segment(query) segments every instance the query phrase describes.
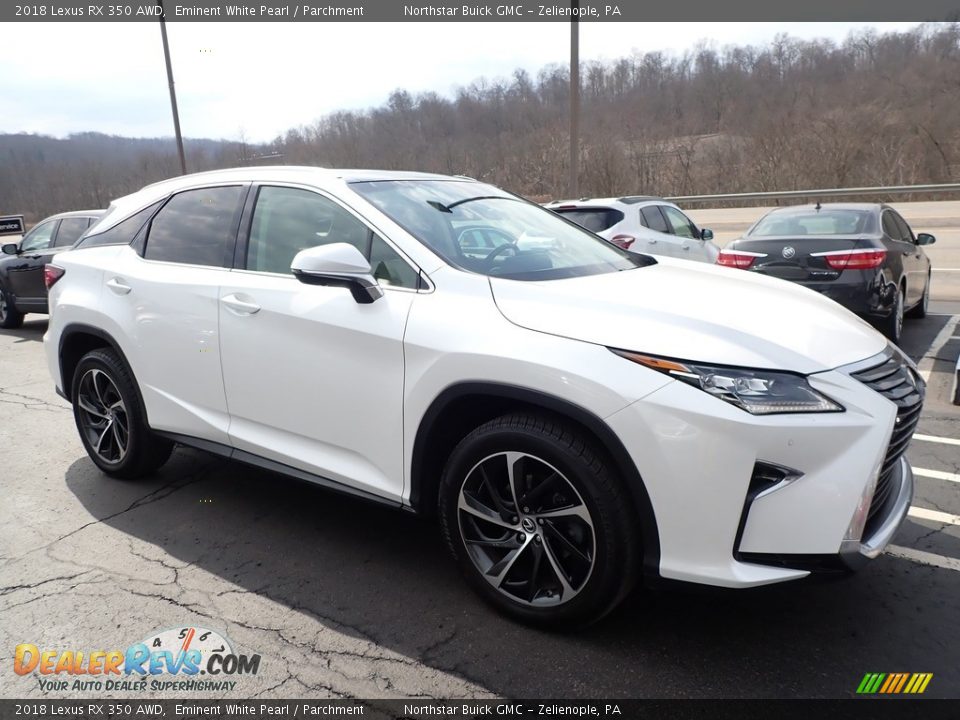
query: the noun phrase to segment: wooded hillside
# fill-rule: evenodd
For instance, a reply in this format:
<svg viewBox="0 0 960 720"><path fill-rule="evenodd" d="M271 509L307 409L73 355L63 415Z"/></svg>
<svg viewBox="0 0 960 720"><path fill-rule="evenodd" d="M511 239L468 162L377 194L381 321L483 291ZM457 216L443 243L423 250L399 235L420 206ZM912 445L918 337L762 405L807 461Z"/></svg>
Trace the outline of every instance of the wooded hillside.
<svg viewBox="0 0 960 720"><path fill-rule="evenodd" d="M582 96L581 195L597 196L638 193L662 195L960 181L960 25L940 23L903 33L860 32L840 44L780 37L765 47L701 47L681 55L641 53L609 63L585 63L581 68ZM186 142L189 171L248 163L255 155L278 152L286 164L415 169L467 175L497 183L522 194L540 197L564 197L567 179L569 79L566 66L547 66L535 76L518 69L510 79L480 79L462 87L451 97L395 91L384 105L363 112L342 111L290 130L268 147L202 140ZM62 140L30 135L0 135L0 212L25 212L41 216L55 211L105 205L111 198L177 172L175 149L171 140L134 140L87 133Z"/></svg>

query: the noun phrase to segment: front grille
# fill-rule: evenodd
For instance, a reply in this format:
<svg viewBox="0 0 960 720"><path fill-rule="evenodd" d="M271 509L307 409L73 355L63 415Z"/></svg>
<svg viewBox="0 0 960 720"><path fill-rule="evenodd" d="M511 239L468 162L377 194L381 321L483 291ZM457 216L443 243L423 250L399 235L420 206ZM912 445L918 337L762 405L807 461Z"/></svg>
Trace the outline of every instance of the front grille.
<svg viewBox="0 0 960 720"><path fill-rule="evenodd" d="M896 404L898 409L892 436L878 478L877 486L870 507L863 537L868 539L885 516L884 511L893 498L895 487L894 479L899 461L906 450L920 417L926 384L899 354L891 351L877 364L862 370L854 371L851 375Z"/></svg>

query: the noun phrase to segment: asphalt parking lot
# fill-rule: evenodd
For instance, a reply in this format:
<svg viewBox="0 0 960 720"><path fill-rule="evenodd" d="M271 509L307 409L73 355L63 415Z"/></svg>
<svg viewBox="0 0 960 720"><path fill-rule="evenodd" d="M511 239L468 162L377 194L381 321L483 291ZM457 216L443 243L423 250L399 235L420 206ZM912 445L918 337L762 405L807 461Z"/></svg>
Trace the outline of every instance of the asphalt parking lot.
<svg viewBox="0 0 960 720"><path fill-rule="evenodd" d="M529 629L495 615L462 584L433 524L187 449L179 449L161 472L143 483L105 479L84 455L67 404L55 395L41 351L46 318L32 315L20 331L0 331L0 643L0 694L4 697L104 697L105 691L43 690L34 675L18 676L11 670L15 645L31 642L45 649L121 650L163 628L200 627L225 633L242 652L262 655L258 674L237 677L232 691L178 694L185 697L597 697L851 697L866 672L933 672L926 696L960 698L960 650L956 644L960 601L960 408L949 403L954 365L960 349L960 303L935 296L928 319L906 323L902 346L930 377L928 401L908 457L918 476L914 508L889 552L855 576L832 582L810 581L740 592L678 587L638 591L614 615L584 632L557 635Z"/></svg>

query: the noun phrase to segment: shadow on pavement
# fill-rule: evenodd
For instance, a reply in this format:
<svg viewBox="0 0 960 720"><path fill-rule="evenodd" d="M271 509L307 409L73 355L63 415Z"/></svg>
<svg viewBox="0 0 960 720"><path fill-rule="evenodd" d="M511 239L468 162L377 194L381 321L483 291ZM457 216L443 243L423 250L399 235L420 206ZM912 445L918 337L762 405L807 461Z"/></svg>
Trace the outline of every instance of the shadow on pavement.
<svg viewBox="0 0 960 720"><path fill-rule="evenodd" d="M936 673L927 695L960 695L960 664L953 635L960 599L960 574L885 556L855 577L828 583L805 582L744 591L659 589L637 591L622 608L596 626L575 633L553 634L526 628L499 617L469 591L446 554L434 523L194 451L180 448L156 477L136 484L113 480L99 474L86 457L71 464L64 479L68 488L94 516L115 529L162 548L169 555L286 606L439 669L458 674L497 693L513 697L710 697L851 696L866 671L920 671Z"/></svg>
<svg viewBox="0 0 960 720"><path fill-rule="evenodd" d="M17 337L16 343L32 341L41 342L48 326L47 316L41 316L35 319L34 316L28 315L22 327L17 329L0 329L0 334Z"/></svg>

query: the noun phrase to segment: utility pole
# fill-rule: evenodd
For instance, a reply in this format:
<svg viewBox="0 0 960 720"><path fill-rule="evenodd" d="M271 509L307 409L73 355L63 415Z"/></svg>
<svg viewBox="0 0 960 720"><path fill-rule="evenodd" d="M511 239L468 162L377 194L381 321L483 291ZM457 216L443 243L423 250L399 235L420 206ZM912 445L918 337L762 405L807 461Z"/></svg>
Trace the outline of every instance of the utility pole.
<svg viewBox="0 0 960 720"><path fill-rule="evenodd" d="M569 196L572 200L579 196L579 123L580 101L579 58L579 22L578 18L579 0L571 0L570 57L570 121Z"/></svg>
<svg viewBox="0 0 960 720"><path fill-rule="evenodd" d="M179 119L173 74L168 42L165 25L163 4L162 0L158 0L158 4L161 9L159 20L167 74L170 99L179 158L181 174L187 174L183 143Z"/></svg>

